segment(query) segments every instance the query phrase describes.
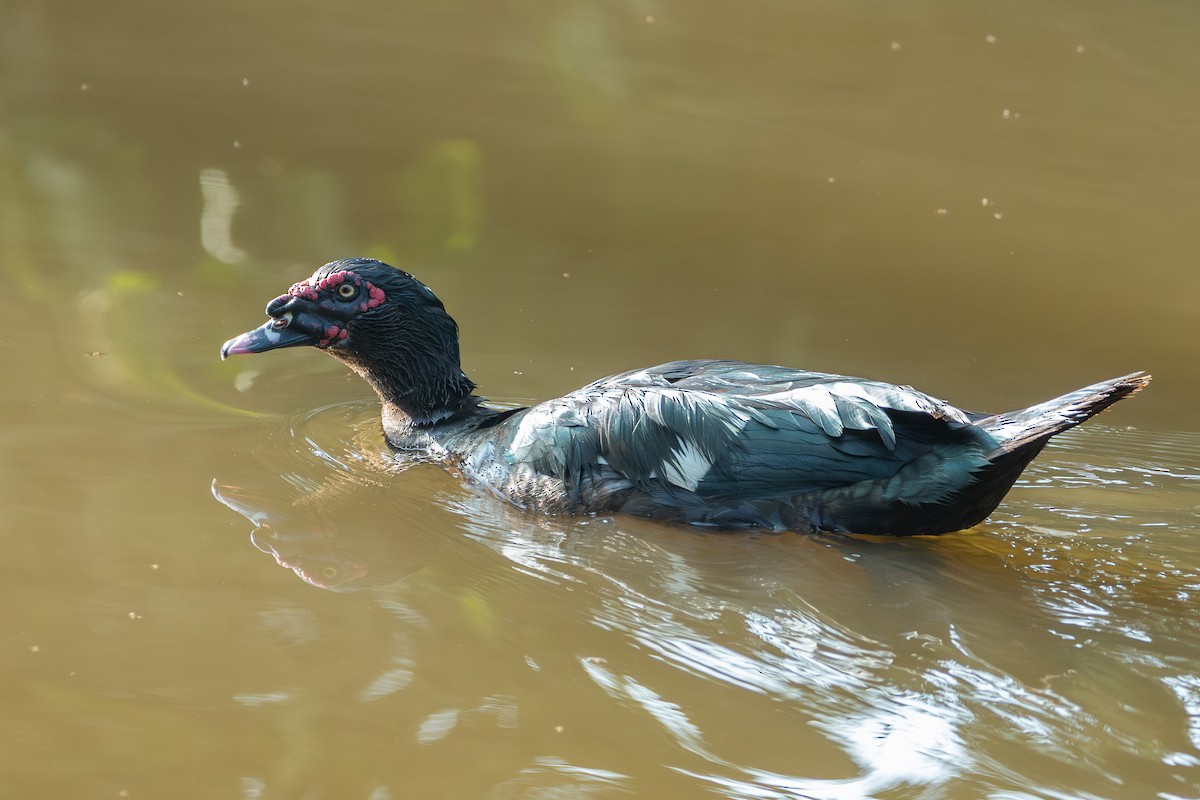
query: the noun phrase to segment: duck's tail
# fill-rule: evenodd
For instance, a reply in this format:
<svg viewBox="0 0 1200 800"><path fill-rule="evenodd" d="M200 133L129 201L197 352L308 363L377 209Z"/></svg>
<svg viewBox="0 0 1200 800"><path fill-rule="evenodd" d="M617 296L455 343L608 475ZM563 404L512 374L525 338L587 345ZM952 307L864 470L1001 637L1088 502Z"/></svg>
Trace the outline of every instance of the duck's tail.
<svg viewBox="0 0 1200 800"><path fill-rule="evenodd" d="M977 418L975 424L995 440L997 445L985 455L989 463L974 473L974 481L951 503L946 504L940 514L931 515L926 507L921 507L919 523L897 533L942 533L970 527L984 520L1001 501L1025 468L1054 435L1081 423L1123 398L1136 393L1149 383L1151 376L1143 371L1080 389L1049 401L1015 412Z"/></svg>
<svg viewBox="0 0 1200 800"><path fill-rule="evenodd" d="M976 422L999 443L988 456L992 461L1032 447L1035 453L1051 437L1083 422L1120 400L1141 391L1152 379L1147 372L1136 372L1125 376L1097 383L1025 409L984 418Z"/></svg>

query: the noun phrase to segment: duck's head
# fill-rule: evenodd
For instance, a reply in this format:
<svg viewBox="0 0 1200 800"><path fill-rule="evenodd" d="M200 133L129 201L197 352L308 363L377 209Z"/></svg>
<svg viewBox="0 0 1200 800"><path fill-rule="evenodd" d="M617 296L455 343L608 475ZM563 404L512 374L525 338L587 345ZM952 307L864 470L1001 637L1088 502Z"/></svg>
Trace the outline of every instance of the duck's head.
<svg viewBox="0 0 1200 800"><path fill-rule="evenodd" d="M271 318L261 326L227 341L221 348L221 357L306 345L316 347L341 360L371 383L385 403L400 411L419 424L434 422L458 411L475 386L460 369L457 325L431 290L408 273L372 259L352 258L329 263L267 304L266 314Z"/></svg>

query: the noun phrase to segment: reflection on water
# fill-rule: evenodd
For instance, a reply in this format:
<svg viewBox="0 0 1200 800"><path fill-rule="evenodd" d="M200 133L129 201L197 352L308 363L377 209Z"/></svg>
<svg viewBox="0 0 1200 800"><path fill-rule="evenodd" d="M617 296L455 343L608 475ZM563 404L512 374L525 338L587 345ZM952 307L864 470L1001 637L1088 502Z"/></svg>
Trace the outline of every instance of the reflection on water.
<svg viewBox="0 0 1200 800"><path fill-rule="evenodd" d="M201 213L200 228L201 245L208 254L226 264L237 264L245 259L245 253L232 242L232 223L240 202L238 193L224 170L209 168L200 172L200 185L205 207Z"/></svg>
<svg viewBox="0 0 1200 800"><path fill-rule="evenodd" d="M299 461L300 470L281 473L283 486L301 494L288 502L243 487L213 482L212 491L216 499L253 523L252 544L313 586L334 591L354 591L391 584L422 566L434 537L418 537L396 523L409 517L390 491L391 476L398 468L390 457L376 450L346 450L347 443L335 440L339 448L318 443L323 428L327 431L331 417L353 432L355 420L363 438L378 432L377 407L358 404L316 411L288 423L286 431L296 441L282 451L314 462L329 471L319 479L309 476ZM324 421L324 426L312 425L313 421Z"/></svg>
<svg viewBox="0 0 1200 800"><path fill-rule="evenodd" d="M520 731L538 717L548 669L587 678L614 707L559 708L564 718L616 716L631 739L664 735L673 747L664 769L732 798L945 797L969 785L991 797L1111 796L1132 763L1159 764L1179 779L1195 765L1200 685L1189 650L1200 640L1200 628L1186 612L1198 575L1155 554L1188 531L1197 505L1194 436L1099 429L1070 435L1031 472L1003 513L977 533L896 541L883 538L711 533L620 518L551 519L528 516L489 496L447 482L430 496L457 518L458 539L435 525L421 527L401 503L421 502L404 482L452 481L433 465L417 465L399 472L380 454L372 403L332 406L276 425L270 452L293 455L294 465L283 473L297 499L283 503L218 486L217 499L256 524L252 542L314 587L344 591L374 587L395 628L392 653L358 696L362 702L409 690L424 658L410 634L435 624L423 609L421 570L472 577L454 593L469 626L491 640L499 627L517 625L528 690L510 689L430 711L412 733L418 746L452 740L463 725ZM496 785L500 797L553 785L581 795L631 789L629 774L543 759ZM1145 492L1157 501L1151 534L1129 524L1123 491ZM564 611L595 631L565 653L553 645ZM1037 501L1052 486L1058 499L1088 489L1086 511Z"/></svg>

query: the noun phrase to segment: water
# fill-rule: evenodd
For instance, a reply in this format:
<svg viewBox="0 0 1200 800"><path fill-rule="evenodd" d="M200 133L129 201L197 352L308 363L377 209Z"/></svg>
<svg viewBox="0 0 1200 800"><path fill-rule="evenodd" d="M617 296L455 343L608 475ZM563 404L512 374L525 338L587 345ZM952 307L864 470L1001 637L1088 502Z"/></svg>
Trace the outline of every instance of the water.
<svg viewBox="0 0 1200 800"><path fill-rule="evenodd" d="M1200 796L1200 592L1197 312L1199 74L1194 4L1068 5L570 3L217 5L10 2L0 6L0 265L8 299L0 343L0 491L4 626L0 663L0 797L461 798L691 797L768 798L1175 798ZM377 410L366 387L320 353L291 351L219 362L219 343L261 321L263 304L323 261L354 254L376 255L418 273L461 323L465 368L493 401L518 404L558 395L607 373L684 357L732 357L906 382L975 410L1013 409L1134 368L1156 373L1151 389L1049 447L988 523L963 534L913 540L707 533L632 519L534 519L431 469L381 472Z"/></svg>

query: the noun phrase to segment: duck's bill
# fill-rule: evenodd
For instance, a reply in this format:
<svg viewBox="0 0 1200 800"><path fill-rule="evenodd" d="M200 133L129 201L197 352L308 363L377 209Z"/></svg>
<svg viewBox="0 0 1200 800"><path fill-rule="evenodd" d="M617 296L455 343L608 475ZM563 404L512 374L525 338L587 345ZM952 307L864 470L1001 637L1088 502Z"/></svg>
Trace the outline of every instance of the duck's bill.
<svg viewBox="0 0 1200 800"><path fill-rule="evenodd" d="M275 349L306 345L314 345L316 341L313 336L292 326L280 329L275 327L275 320L271 320L260 327L237 336L224 343L221 349L222 361L231 355L259 353Z"/></svg>

